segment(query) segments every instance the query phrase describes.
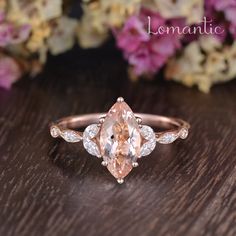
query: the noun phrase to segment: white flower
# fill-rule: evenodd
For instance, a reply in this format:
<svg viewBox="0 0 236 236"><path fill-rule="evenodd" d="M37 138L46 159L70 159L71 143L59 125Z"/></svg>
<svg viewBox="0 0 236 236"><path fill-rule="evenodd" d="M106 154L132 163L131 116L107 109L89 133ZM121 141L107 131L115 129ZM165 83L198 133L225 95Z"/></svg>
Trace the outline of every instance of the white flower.
<svg viewBox="0 0 236 236"><path fill-rule="evenodd" d="M229 79L235 77L236 75L236 43L235 41L231 47L228 47L226 46L224 51L225 55L228 65L228 69L227 76Z"/></svg>
<svg viewBox="0 0 236 236"><path fill-rule="evenodd" d="M8 0L8 11L7 16L9 20L15 22L20 23L24 23L31 24L33 28L34 27L42 24L42 23L50 20L60 16L62 13L62 0L36 0L32 1L24 0L18 1L20 0Z"/></svg>
<svg viewBox="0 0 236 236"><path fill-rule="evenodd" d="M78 30L78 37L80 45L85 48L92 47L96 47L101 45L105 41L109 34L109 30L112 28L121 27L126 20L129 16L138 12L141 5L141 0L129 0L131 1L123 0L114 0L110 1L106 0L99 0L95 1L83 1L88 3L83 3L83 16L80 22Z"/></svg>
<svg viewBox="0 0 236 236"><path fill-rule="evenodd" d="M210 78L213 83L219 81L217 82L224 80L225 73L227 69L226 59L225 55L223 51L213 51L209 53L208 53L206 57L206 60L204 66L204 70L205 74L209 75Z"/></svg>
<svg viewBox="0 0 236 236"><path fill-rule="evenodd" d="M160 13L164 18L168 18L185 17L187 21L187 23L191 24L194 23L198 23L202 20L204 12L204 0L174 0L176 1L170 0L153 0L150 4L150 0L144 0L144 5L147 1L147 5L156 11L160 12Z"/></svg>
<svg viewBox="0 0 236 236"><path fill-rule="evenodd" d="M197 85L200 91L208 93L210 89L213 84L224 82L235 78L236 74L236 42L231 46L225 46L221 45L215 41L215 39L210 39L205 37L198 39L200 40L190 43L184 50L182 56L175 58L171 59L166 68L165 74L167 78L170 78L182 83L187 86Z"/></svg>
<svg viewBox="0 0 236 236"><path fill-rule="evenodd" d="M207 36L208 35L204 35L200 37L199 42L200 46L204 51L209 52L217 50L215 49L220 49L222 47L222 43L215 37Z"/></svg>
<svg viewBox="0 0 236 236"><path fill-rule="evenodd" d="M40 2L40 6L39 8L41 13L42 19L47 21L53 19L62 15L62 0L41 0Z"/></svg>
<svg viewBox="0 0 236 236"><path fill-rule="evenodd" d="M55 21L52 28L52 33L47 42L50 52L54 55L56 55L64 52L72 48L75 42L75 34L77 25L77 21L69 18L67 17L62 17Z"/></svg>
<svg viewBox="0 0 236 236"><path fill-rule="evenodd" d="M95 6L90 4L89 6L85 5L83 7L84 14L80 22L79 21L78 32L78 38L80 46L84 48L98 47L99 46L105 41L108 36L108 32L109 30L108 26L105 25L105 15L99 5L95 5Z"/></svg>

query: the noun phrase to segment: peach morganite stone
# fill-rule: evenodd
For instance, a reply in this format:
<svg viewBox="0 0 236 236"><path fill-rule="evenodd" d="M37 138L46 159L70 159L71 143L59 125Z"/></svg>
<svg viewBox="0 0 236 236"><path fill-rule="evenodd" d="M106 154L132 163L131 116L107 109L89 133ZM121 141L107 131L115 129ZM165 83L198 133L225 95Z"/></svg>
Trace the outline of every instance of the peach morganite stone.
<svg viewBox="0 0 236 236"><path fill-rule="evenodd" d="M105 162L107 163L107 167L110 172L117 179L126 177L133 168L132 163L135 162L140 155L141 144L142 138L140 132L139 126L137 122L134 114L129 106L124 102L116 102L109 111L102 125L100 133L100 145L101 153Z"/></svg>

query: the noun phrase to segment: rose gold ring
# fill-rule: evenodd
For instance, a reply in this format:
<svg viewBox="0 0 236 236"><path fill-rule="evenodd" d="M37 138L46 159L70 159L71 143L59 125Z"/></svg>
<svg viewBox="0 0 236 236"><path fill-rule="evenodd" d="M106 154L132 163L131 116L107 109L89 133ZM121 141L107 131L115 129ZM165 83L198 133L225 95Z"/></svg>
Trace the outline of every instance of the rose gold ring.
<svg viewBox="0 0 236 236"><path fill-rule="evenodd" d="M125 103L123 98L119 97L117 101L111 108L107 114L104 113L80 115L63 118L50 125L50 130L51 136L55 138L59 137L63 138L66 142L74 143L82 141L84 147L88 153L94 156L103 158L102 165L107 167L110 172L117 180L120 184L124 182L124 177L128 175L132 168L138 166L138 159L151 153L154 149L157 142L163 144L169 144L173 142L178 138L185 139L187 138L190 125L186 122L180 119L148 114L134 114L129 106ZM86 128L83 132L78 129Z"/></svg>

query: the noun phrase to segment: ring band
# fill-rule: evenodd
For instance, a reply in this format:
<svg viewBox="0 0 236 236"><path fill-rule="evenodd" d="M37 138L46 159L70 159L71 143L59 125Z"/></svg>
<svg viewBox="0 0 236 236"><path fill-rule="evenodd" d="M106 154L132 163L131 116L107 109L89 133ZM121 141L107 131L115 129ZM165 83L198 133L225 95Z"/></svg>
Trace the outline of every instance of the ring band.
<svg viewBox="0 0 236 236"><path fill-rule="evenodd" d="M51 136L55 138L59 137L63 138L66 142L74 143L82 141L85 149L92 155L103 158L102 165L106 166L112 175L117 179L118 183L124 183L124 178L133 168L138 166L137 160L142 157L150 154L154 149L156 145L156 142L163 144L170 144L179 138L183 139L187 138L190 125L185 121L181 119L173 118L151 114L133 113L129 106L125 103L123 98L118 98L116 103L112 107L107 114L103 113L90 114L66 117L55 122L50 125L50 130ZM81 131L82 127L86 130Z"/></svg>

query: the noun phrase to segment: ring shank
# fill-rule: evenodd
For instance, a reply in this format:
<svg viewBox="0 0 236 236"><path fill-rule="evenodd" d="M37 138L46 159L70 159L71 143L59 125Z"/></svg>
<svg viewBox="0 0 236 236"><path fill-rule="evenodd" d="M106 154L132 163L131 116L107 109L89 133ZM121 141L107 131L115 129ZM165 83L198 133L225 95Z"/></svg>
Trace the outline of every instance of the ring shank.
<svg viewBox="0 0 236 236"><path fill-rule="evenodd" d="M168 132L171 131L178 130L181 128L185 128L189 129L190 125L186 122L180 119L150 114L136 113L135 112L135 116L141 118L143 124L152 126L157 132L159 131L155 129L161 128L164 129L169 129ZM99 119L102 117L105 117L106 113L96 113L92 114L89 114L73 116L63 118L57 121L53 124L51 125L56 125L61 128L64 129L68 128L69 129L76 129L83 128L93 123L99 123Z"/></svg>

